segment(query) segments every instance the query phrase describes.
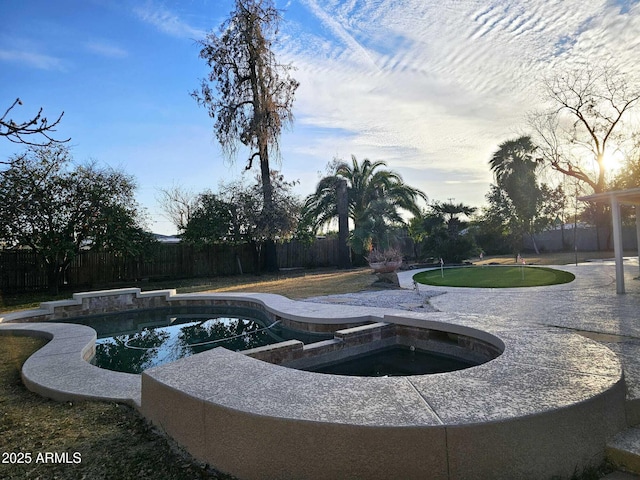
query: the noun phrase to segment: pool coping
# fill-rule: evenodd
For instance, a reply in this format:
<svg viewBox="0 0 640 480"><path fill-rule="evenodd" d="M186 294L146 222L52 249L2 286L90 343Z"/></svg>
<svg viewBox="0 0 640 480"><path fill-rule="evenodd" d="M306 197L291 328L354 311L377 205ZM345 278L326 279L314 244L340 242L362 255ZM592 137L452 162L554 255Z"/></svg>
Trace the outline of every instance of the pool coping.
<svg viewBox="0 0 640 480"><path fill-rule="evenodd" d="M581 444L581 455L591 460L604 455L604 441L626 426L624 407L624 379L620 362L612 350L582 336L546 327L514 327L505 319L436 312L422 313L379 308L297 302L274 294L176 294L174 290L142 292L137 288L75 294L71 300L43 303L39 309L10 313L0 318L0 335L27 335L48 338L50 342L27 359L21 372L28 389L60 401L96 399L132 404L198 458L244 478L259 478L259 474L214 440L211 432L228 423L230 436L248 422L263 424L262 439L273 441L277 432L296 432L304 439L320 425L332 435L346 428L380 434L377 445L391 432L413 443L424 444L424 437L444 450L445 466L438 459L430 468L443 473L441 478L469 478L469 445L466 440L480 435L499 436L499 443L522 442L523 431L504 433L505 426L526 423L537 433L531 442L547 441L547 457L557 455L559 463ZM504 354L484 365L444 374L381 378L344 377L306 372L266 363L241 354L218 348L134 375L100 369L88 363L95 347L95 330L81 325L27 321L94 311L99 298L108 299L103 310L113 311L134 308L140 298L150 304L187 304L210 301L260 304L271 314L297 322L312 322L329 326L373 322L436 328L467 334L479 330L503 341ZM561 422L559 414L579 423L581 435L564 437L541 432ZM285 470L284 476L307 474L314 450L300 450L299 470ZM424 469L407 471L408 465L385 455L391 473L405 472L408 479ZM487 473L495 466L486 460L486 452L471 455L475 462L471 471ZM194 410L170 408L176 404L194 404ZM547 471L542 464L534 475ZM217 419L215 428L206 418ZM366 461L358 467L368 469Z"/></svg>

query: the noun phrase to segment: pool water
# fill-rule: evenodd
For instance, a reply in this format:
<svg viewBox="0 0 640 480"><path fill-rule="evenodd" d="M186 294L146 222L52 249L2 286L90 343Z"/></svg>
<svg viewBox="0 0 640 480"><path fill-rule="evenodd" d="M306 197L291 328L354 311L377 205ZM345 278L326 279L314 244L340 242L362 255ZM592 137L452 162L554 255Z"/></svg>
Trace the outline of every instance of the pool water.
<svg viewBox="0 0 640 480"><path fill-rule="evenodd" d="M212 307L196 309L160 309L144 311L122 312L115 314L65 320L68 322L85 324L93 328L97 331L96 353L92 363L102 368L129 373L140 373L146 369L164 364L217 347L222 347L235 351L245 350L276 343L295 338L305 342L318 341L319 337L309 338L297 338L296 332L290 331L277 324L271 325L262 312L246 308L226 306L222 308Z"/></svg>
<svg viewBox="0 0 640 480"><path fill-rule="evenodd" d="M144 327L138 332L99 339L96 343L96 355L93 363L101 368L132 373L140 373L145 369L160 365L216 347L224 347L231 350L245 350L282 341L261 323L253 319L228 317L195 317L191 315L184 317L172 317Z"/></svg>
<svg viewBox="0 0 640 480"><path fill-rule="evenodd" d="M96 352L92 362L96 366L115 371L138 374L147 369L164 364L217 347L223 347L233 351L242 351L294 339L307 344L333 338L333 334L321 334L288 329L279 323L272 323L262 311L241 306L180 307L130 311L66 319L65 322L83 324L93 328L97 331ZM313 372L339 375L362 376L398 376L440 373L468 368L478 364L463 359L404 346L396 346L376 350L337 362L313 366L305 369Z"/></svg>
<svg viewBox="0 0 640 480"><path fill-rule="evenodd" d="M476 363L459 358L403 346L392 346L342 361L318 367L309 368L308 370L313 372L340 375L373 377L392 376L403 376L442 373L468 368L478 365Z"/></svg>

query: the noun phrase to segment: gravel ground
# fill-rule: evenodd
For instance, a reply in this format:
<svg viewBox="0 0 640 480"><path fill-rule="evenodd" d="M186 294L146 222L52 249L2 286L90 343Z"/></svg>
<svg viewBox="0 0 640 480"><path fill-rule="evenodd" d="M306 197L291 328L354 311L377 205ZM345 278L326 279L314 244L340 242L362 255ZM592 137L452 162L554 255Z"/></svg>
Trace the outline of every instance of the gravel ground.
<svg viewBox="0 0 640 480"><path fill-rule="evenodd" d="M428 302L430 298L442 293L421 289L419 293L414 290L402 289L393 289L391 290L379 290L326 296L312 297L302 300L309 302L331 304L340 304L377 307L386 308L394 308L404 310L428 312L438 311Z"/></svg>

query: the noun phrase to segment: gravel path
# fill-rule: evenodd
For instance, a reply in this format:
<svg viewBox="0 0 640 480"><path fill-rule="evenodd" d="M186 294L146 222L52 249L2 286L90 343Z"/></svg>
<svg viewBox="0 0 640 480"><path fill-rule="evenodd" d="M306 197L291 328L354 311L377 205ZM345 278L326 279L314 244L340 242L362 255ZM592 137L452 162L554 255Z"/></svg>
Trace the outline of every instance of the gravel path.
<svg viewBox="0 0 640 480"><path fill-rule="evenodd" d="M427 312L439 311L428 302L430 298L440 294L443 292L430 291L421 289L419 293L414 290L404 289L394 289L392 290L381 290L325 296L313 297L305 299L303 301L316 303L333 304L339 304L388 308L394 308L404 310Z"/></svg>

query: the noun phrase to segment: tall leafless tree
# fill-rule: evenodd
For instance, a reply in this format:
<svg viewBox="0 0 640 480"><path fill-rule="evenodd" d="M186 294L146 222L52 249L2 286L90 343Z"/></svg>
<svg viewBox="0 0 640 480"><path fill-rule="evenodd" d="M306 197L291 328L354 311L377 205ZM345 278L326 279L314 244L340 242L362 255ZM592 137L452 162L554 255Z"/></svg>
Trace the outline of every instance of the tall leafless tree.
<svg viewBox="0 0 640 480"><path fill-rule="evenodd" d="M175 184L167 189L159 189L158 202L165 215L175 226L179 233L183 233L188 225L190 219L198 204L198 195L179 185Z"/></svg>
<svg viewBox="0 0 640 480"><path fill-rule="evenodd" d="M591 188L594 193L602 193L607 186L607 169L606 158L632 138L633 132L624 127L630 111L640 100L640 84L631 82L621 71L610 65L594 67L590 66L559 73L545 80L543 86L551 106L548 111L534 113L529 116L529 126L533 129L535 141L543 162L562 174L574 178ZM604 205L596 204L590 209L597 227L603 227L608 224ZM602 243L598 234L597 239L599 249Z"/></svg>
<svg viewBox="0 0 640 480"><path fill-rule="evenodd" d="M610 66L602 67L587 67L560 73L544 80L543 86L551 106L548 111L530 113L528 122L534 133L534 138L543 161L557 171L587 184L598 194L606 189L606 155L613 153L611 150L622 146L626 138L631 138L631 132L625 132L624 123L630 109L637 105L640 98L640 85L630 83L626 76L618 70Z"/></svg>
<svg viewBox="0 0 640 480"><path fill-rule="evenodd" d="M290 76L292 65L279 63L274 52L281 17L272 0L235 0L235 7L230 16L221 26L218 34L211 32L200 44L200 57L206 61L211 70L207 78L202 80L200 89L192 94L199 104L207 108L210 116L214 121L214 132L225 153L233 160L240 144L250 149L246 169L251 169L255 159L259 160L265 216L269 218L273 205L273 188L270 177L270 155L277 152L281 131L293 122L292 107L298 82ZM275 245L271 239L265 243L266 270L278 270Z"/></svg>

